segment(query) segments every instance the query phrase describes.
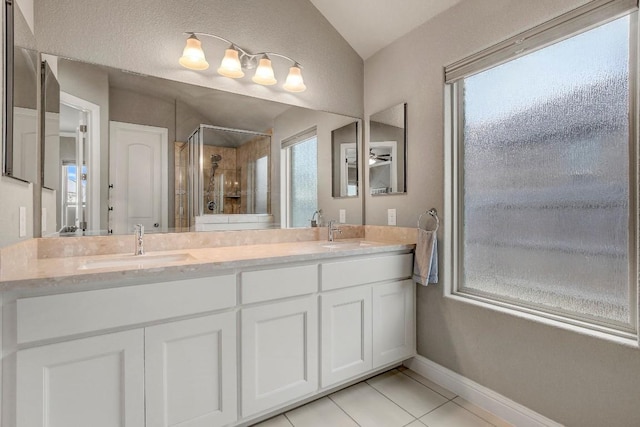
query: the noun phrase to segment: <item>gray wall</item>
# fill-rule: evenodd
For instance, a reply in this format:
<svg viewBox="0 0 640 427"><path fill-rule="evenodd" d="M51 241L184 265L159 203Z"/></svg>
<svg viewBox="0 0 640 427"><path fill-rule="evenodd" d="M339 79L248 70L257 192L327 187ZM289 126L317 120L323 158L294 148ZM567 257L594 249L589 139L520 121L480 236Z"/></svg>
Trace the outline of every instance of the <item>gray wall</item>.
<svg viewBox="0 0 640 427"><path fill-rule="evenodd" d="M291 0L269 0L268 4L249 0L197 0L187 1L153 0L138 1L122 0L35 0L35 23L37 44L40 51L165 78L320 110L330 111L361 117L363 112L363 61L309 1ZM210 38L201 38L211 68L205 72L197 72L185 69L178 64L186 40L185 31L209 32L229 39L240 46L254 52L273 51L295 58L302 65L307 91L299 94L291 94L282 88L290 63L276 57L272 61L279 83L272 88L254 84L249 76L236 80L219 76L215 71L227 47L226 43Z"/></svg>
<svg viewBox="0 0 640 427"><path fill-rule="evenodd" d="M447 278L441 274L440 284L418 288L418 353L552 419L569 426L640 426L640 350L466 304L443 298L443 283ZM437 207L442 214L444 178L443 134L444 122L443 99L443 67L580 5L586 0L556 0L524 1L493 0L489 1L464 1L418 28L367 60L365 64L365 116L399 102L408 101L408 194L403 196L368 197L366 201L366 223L371 224L386 224L386 208L397 208L398 225L414 226L418 215L430 207Z"/></svg>

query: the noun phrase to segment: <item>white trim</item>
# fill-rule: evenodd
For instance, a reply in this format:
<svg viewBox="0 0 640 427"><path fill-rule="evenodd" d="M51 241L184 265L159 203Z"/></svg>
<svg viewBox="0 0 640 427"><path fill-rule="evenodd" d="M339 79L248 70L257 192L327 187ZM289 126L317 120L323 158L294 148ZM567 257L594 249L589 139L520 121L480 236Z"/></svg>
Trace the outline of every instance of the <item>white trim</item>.
<svg viewBox="0 0 640 427"><path fill-rule="evenodd" d="M87 155L86 155L88 175L88 180L87 184L89 188L86 201L89 212L87 220L87 229L93 231L100 230L100 176L101 172L100 161L101 134L100 123L100 106L65 92L60 91L60 103L64 104L83 111L87 114L89 132L87 132ZM74 133L72 137L77 137Z"/></svg>
<svg viewBox="0 0 640 427"><path fill-rule="evenodd" d="M561 427L562 425L498 393L436 363L422 356L418 355L404 362L405 366L428 379L487 411L518 427L537 427L541 426L552 427Z"/></svg>

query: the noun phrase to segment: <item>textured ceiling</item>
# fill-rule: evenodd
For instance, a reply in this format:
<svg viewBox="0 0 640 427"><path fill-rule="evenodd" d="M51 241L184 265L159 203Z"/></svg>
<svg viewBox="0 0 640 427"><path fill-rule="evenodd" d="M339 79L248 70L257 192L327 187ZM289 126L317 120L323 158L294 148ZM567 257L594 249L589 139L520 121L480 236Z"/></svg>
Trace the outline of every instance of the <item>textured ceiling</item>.
<svg viewBox="0 0 640 427"><path fill-rule="evenodd" d="M381 49L425 22L461 1L462 0L401 0L397 1L383 0L310 0L315 6L354 49L365 60Z"/></svg>

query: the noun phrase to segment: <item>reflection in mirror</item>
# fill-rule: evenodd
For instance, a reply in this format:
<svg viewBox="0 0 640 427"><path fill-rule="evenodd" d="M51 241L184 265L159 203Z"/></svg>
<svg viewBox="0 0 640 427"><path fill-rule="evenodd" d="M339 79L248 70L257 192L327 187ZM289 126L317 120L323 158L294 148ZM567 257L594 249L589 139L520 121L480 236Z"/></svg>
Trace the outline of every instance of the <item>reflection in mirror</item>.
<svg viewBox="0 0 640 427"><path fill-rule="evenodd" d="M281 227L279 144L303 118L322 129L323 153L327 179L319 185L318 193L326 210L337 210L348 202L339 200L335 206L331 203L330 158L332 130L355 119L347 117L148 76L63 58L55 58L60 89L60 149L58 155L45 148L45 181L49 190L43 191L43 205L47 210L47 235L67 235L126 234L132 232L132 224L143 223L147 232L212 230ZM348 211L350 223L361 223L361 203ZM229 146L231 140L238 140L248 146L243 148ZM204 139L199 146L193 142L197 130ZM143 158L157 159L159 164L148 164ZM72 169L82 164L80 171ZM45 196L47 191L56 195Z"/></svg>
<svg viewBox="0 0 640 427"><path fill-rule="evenodd" d="M332 197L356 197L358 194L358 152L357 148L358 134L358 126L357 121L332 131Z"/></svg>
<svg viewBox="0 0 640 427"><path fill-rule="evenodd" d="M190 162L178 164L178 169L185 171L189 184L189 212L193 212L193 216L185 214L178 204L176 215L181 221L180 226L185 227L185 215L189 218L189 227L198 231L205 231L242 228L247 229L268 228L273 226L273 218L270 214L270 162L271 138L270 134L213 126L204 124L199 126L189 138L188 145ZM183 147L176 147L178 159L183 160L179 154ZM184 172L179 172L175 186L179 188L179 175ZM233 215L232 221L229 215Z"/></svg>
<svg viewBox="0 0 640 427"><path fill-rule="evenodd" d="M38 101L37 96L39 71L38 54L32 50L15 46L14 50L13 71L13 87L7 87L8 98L13 100L12 117L7 117L6 141L5 150L5 174L29 182L36 182L37 174L37 161L36 163L38 124L37 105Z"/></svg>
<svg viewBox="0 0 640 427"><path fill-rule="evenodd" d="M380 195L406 192L406 102L371 115L370 119L369 166L369 182L371 195Z"/></svg>

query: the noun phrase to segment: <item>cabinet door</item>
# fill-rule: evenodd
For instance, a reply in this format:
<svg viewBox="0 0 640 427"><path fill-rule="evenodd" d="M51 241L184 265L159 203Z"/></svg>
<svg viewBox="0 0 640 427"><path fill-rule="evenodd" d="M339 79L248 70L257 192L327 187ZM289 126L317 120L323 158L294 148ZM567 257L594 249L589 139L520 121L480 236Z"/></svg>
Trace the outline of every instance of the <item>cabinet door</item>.
<svg viewBox="0 0 640 427"><path fill-rule="evenodd" d="M22 350L17 353L17 427L76 426L109 427L144 427L144 391L143 330L128 331L75 340Z"/></svg>
<svg viewBox="0 0 640 427"><path fill-rule="evenodd" d="M237 419L236 312L225 313L153 326L145 329L145 374L147 427L168 427L172 426L191 427L213 427L225 425Z"/></svg>
<svg viewBox="0 0 640 427"><path fill-rule="evenodd" d="M322 374L322 388L369 371L372 367L371 350L371 286L366 286L327 293L321 296Z"/></svg>
<svg viewBox="0 0 640 427"><path fill-rule="evenodd" d="M397 281L373 286L373 369L386 364L408 358L415 354L415 286L412 280Z"/></svg>
<svg viewBox="0 0 640 427"><path fill-rule="evenodd" d="M242 410L243 416L248 416L316 391L318 386L317 374L318 370L317 327L317 297L312 296L288 301L263 305L242 310Z"/></svg>

